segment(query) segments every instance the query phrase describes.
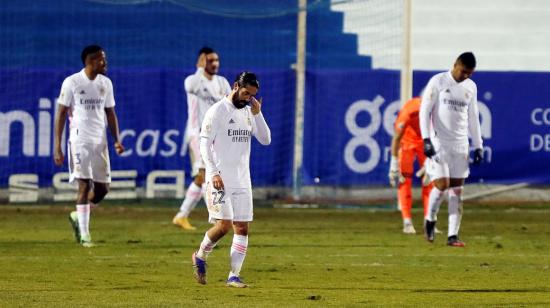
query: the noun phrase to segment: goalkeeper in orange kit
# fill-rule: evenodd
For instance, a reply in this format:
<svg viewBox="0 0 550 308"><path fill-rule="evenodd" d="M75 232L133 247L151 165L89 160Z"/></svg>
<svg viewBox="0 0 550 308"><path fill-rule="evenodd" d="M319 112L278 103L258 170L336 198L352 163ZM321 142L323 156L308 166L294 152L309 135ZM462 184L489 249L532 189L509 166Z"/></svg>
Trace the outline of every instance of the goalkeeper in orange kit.
<svg viewBox="0 0 550 308"><path fill-rule="evenodd" d="M394 126L395 132L392 140L391 149L391 158L389 174L389 180L392 187L398 186L398 203L402 213L403 223L403 232L406 234L415 234L416 232L412 222L411 210L412 206L412 180L414 173L414 162L417 158L421 169L417 172L417 176L422 177L422 199L424 207L424 217L428 208L428 199L432 186L429 182L429 179L424 174L424 170L423 165L426 158L423 149L423 141L421 135L419 124L419 112L421 100L419 97L415 97L405 103L399 113Z"/></svg>

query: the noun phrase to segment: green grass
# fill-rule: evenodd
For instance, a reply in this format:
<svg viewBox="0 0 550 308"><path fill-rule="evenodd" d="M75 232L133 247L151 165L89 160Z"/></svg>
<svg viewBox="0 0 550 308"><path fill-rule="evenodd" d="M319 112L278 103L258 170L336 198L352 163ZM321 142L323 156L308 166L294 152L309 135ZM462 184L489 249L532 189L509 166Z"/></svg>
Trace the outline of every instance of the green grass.
<svg viewBox="0 0 550 308"><path fill-rule="evenodd" d="M209 258L208 284L202 287L193 280L190 258L208 227L206 209L198 208L192 215L192 221L199 229L194 232L184 232L172 226L171 221L175 208L128 205L101 206L92 214L92 235L98 247L87 249L75 244L67 217L70 207L56 206L0 206L0 306L39 307L82 306L127 306L244 307L287 306L296 307L319 306L550 306L550 205L508 206L466 206L461 238L468 244L464 249L444 246L446 236L439 236L434 244L428 244L421 235L409 236L401 234L400 215L395 212L373 212L362 210L302 209L257 209L251 229L248 254L241 274L251 287L247 289L229 289L224 284L228 271L230 236L225 237ZM439 228L446 229L446 210L441 211ZM421 230L421 212L414 212L417 231Z"/></svg>

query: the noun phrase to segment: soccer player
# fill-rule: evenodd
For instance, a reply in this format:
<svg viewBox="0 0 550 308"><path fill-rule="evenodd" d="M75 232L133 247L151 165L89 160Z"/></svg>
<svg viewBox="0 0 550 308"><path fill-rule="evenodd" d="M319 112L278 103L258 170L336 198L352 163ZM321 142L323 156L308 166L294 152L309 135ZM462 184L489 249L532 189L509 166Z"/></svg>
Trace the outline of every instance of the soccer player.
<svg viewBox="0 0 550 308"><path fill-rule="evenodd" d="M227 286L242 288L247 286L239 277L240 271L245 258L248 244L248 232L249 224L253 219L253 208L251 183L249 167L250 157L251 137L255 136L262 145L269 145L271 141L271 132L261 112L262 100L256 100L255 96L259 88L259 82L254 74L244 71L237 76L230 94L212 106L207 112L202 125L200 147L201 153L206 166L206 201L209 214L209 221L214 224L206 233L198 249L192 256L195 278L201 284L206 284L206 259L221 238L232 228L234 232L233 240L230 252L231 268L226 282Z"/></svg>
<svg viewBox="0 0 550 308"><path fill-rule="evenodd" d="M89 230L90 208L98 205L108 193L109 185L111 181L109 155L105 127L107 122L111 134L114 140L114 148L118 154L124 153L124 148L120 141L118 121L114 108L115 104L112 81L104 75L107 69L106 54L100 46L91 45L84 48L81 54L81 60L85 67L81 71L66 78L63 83L58 101L59 106L55 122L55 138L54 163L59 166L63 165L64 155L61 146L61 140L66 120L68 115L70 126L70 134L67 153L70 177L70 182L78 181L78 189L76 210L70 213L69 217L77 242L86 247L93 247Z"/></svg>
<svg viewBox="0 0 550 308"><path fill-rule="evenodd" d="M423 142L420 131L419 119L418 115L421 101L420 97L415 97L405 103L399 113L394 125L395 132L392 140L391 149L392 154L390 163L389 180L392 187L398 186L398 202L402 213L403 225L403 233L408 234L417 234L413 225L411 211L413 201L412 198L412 179L414 172L414 161L417 159L421 168L424 166L425 156L423 152ZM422 198L424 206L424 216L426 216L428 207L428 198L432 186L428 181L422 180Z"/></svg>
<svg viewBox="0 0 550 308"><path fill-rule="evenodd" d="M200 135L200 128L205 114L209 107L220 100L231 92L231 88L228 81L224 77L217 75L220 64L219 57L215 51L209 47L203 47L199 52L199 57L197 63L197 70L194 74L187 77L184 83L187 97L188 113L185 141L188 146L192 168L193 181L189 186L187 190L186 195L180 207L179 211L172 220L173 224L187 230L195 230L188 220L188 216L202 197L204 191L205 167L200 155L199 145Z"/></svg>
<svg viewBox="0 0 550 308"><path fill-rule="evenodd" d="M460 240L458 236L462 215L462 193L465 180L469 174L469 150L468 131L471 136L474 151L473 160L474 165L479 165L483 159L482 141L477 100L477 88L475 83L470 79L476 66L476 60L473 52L464 52L456 60L452 70L435 75L430 79L423 95L420 110L420 124L422 136L424 143L424 154L431 159L427 163L427 171L435 186L430 193L428 214L425 218L424 232L427 240L433 243L435 235L434 231L439 208L446 191L448 195L448 234L447 245L455 247L464 247L465 243Z"/></svg>

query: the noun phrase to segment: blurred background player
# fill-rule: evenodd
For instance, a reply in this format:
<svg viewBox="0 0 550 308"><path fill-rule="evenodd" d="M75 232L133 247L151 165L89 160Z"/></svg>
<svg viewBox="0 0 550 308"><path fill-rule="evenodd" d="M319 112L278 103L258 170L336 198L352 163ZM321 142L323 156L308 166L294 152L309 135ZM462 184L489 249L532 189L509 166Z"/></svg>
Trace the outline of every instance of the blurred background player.
<svg viewBox="0 0 550 308"><path fill-rule="evenodd" d="M54 160L56 165L61 166L64 160L64 156L61 146L62 135L67 117L69 114L70 134L67 151L70 178L70 182L78 181L78 192L76 206L76 210L70 213L69 218L74 231L77 242L86 247L93 247L89 231L90 207L96 206L105 196L108 192L111 180L109 156L105 126L106 120L114 142L115 151L119 154L124 153L124 148L120 142L118 120L114 109L115 104L112 81L104 75L107 69L107 62L105 52L100 46L91 45L84 48L81 54L81 60L85 67L81 71L66 78L63 83L58 101L59 106L55 123L55 141Z"/></svg>
<svg viewBox="0 0 550 308"><path fill-rule="evenodd" d="M392 140L391 149L392 154L389 173L389 180L392 187L398 186L398 203L402 214L403 222L403 233L408 234L415 234L416 232L412 222L411 210L413 201L412 194L412 185L414 170L414 161L417 160L421 169L419 175L422 179L422 199L424 207L424 216L426 216L428 205L429 194L432 187L423 171L425 158L423 151L423 141L421 135L418 116L420 107L421 100L419 97L415 97L405 103L401 109L395 122L394 127L395 132Z"/></svg>
<svg viewBox="0 0 550 308"><path fill-rule="evenodd" d="M251 139L253 135L263 145L269 145L271 141L271 132L261 112L262 100L258 101L254 98L259 88L259 83L254 73L242 72L237 77L230 95L214 105L208 111L202 124L200 148L206 167L207 190L206 196L210 222L215 224L205 234L198 250L192 256L195 277L200 284L206 284L206 259L220 239L232 229L235 231L230 252L231 269L226 282L227 286L240 288L248 286L239 278L240 271L245 258L248 245L248 232L249 224L253 219L253 203L250 173L250 159Z"/></svg>
<svg viewBox="0 0 550 308"><path fill-rule="evenodd" d="M449 216L447 245L457 247L465 246L458 236L462 215L462 193L465 180L469 174L469 148L468 133L470 133L474 150L474 165L480 164L483 159L483 154L478 105L477 104L477 86L470 78L476 66L476 60L474 54L470 52L464 52L456 60L452 70L435 75L430 79L423 95L420 111L420 123L425 155L431 159L427 164L427 171L435 186L430 193L428 214L426 217L424 230L427 241L433 242L435 236L434 231L437 218L437 214L445 192L448 191L448 206Z"/></svg>
<svg viewBox="0 0 550 308"><path fill-rule="evenodd" d="M184 199L178 212L173 219L173 224L187 230L194 230L188 219L190 213L201 199L203 195L203 187L205 176L205 167L200 155L199 145L200 135L200 128L205 114L209 107L220 100L231 92L231 88L228 81L224 77L217 75L219 69L220 63L218 54L211 47L203 47L199 52L199 56L197 62L197 68L196 73L187 77L184 84L187 98L188 112L188 121L187 119L185 142L188 147L192 170L193 182L189 185Z"/></svg>

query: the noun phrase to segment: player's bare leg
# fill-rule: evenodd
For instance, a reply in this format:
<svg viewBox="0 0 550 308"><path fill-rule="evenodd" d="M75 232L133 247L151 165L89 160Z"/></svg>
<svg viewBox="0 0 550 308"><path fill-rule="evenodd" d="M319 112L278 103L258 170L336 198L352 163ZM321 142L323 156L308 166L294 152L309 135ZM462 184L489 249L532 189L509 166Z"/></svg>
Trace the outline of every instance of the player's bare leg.
<svg viewBox="0 0 550 308"><path fill-rule="evenodd" d="M206 261L208 256L221 238L231 230L232 226L232 220L217 220L215 224L206 232L198 250L192 256L192 261L194 270L194 274L197 281L201 284L207 284L206 275Z"/></svg>
<svg viewBox="0 0 550 308"><path fill-rule="evenodd" d="M464 179L453 179L453 177L450 181L450 186L448 194L448 210L449 214L448 233L448 238L447 245L454 247L464 247L465 243L460 240L458 236L462 215L462 194L464 182Z"/></svg>
<svg viewBox="0 0 550 308"><path fill-rule="evenodd" d="M91 242L91 238L89 233L89 229L90 207L88 200L88 194L90 193L92 182L90 179L77 179L78 183L78 188L76 210L70 213L69 218L74 231L77 242L81 244L85 247L89 247L93 246Z"/></svg>
<svg viewBox="0 0 550 308"><path fill-rule="evenodd" d="M248 234L249 222L233 222L234 235L230 252L231 264L231 268L226 285L230 287L243 288L249 286L240 280L240 271L244 262L246 255L248 243Z"/></svg>
<svg viewBox="0 0 550 308"><path fill-rule="evenodd" d="M173 219L173 224L182 228L185 230L195 230L196 228L189 223L188 217L190 213L201 199L203 195L203 189L205 174L205 169L199 169L199 173L195 176L193 181L190 185L187 190L186 195L182 203L178 212Z"/></svg>
<svg viewBox="0 0 550 308"><path fill-rule="evenodd" d="M412 178L405 176L405 180L399 184L398 191L398 201L400 205L401 209L402 216L403 222L403 233L408 234L416 234L416 230L414 228L412 221L412 216L411 212L413 200L412 199Z"/></svg>
<svg viewBox="0 0 550 308"><path fill-rule="evenodd" d="M435 238L435 227L437 219L437 214L439 210L441 204L443 200L444 195L450 184L450 178L440 178L433 181L434 187L430 192L429 201L429 206L427 216L425 217L424 228L424 233L426 238L429 242L433 242Z"/></svg>
<svg viewBox="0 0 550 308"><path fill-rule="evenodd" d="M109 183L93 182L93 187L88 194L88 200L92 209L98 206L99 204L105 197L109 191L110 187Z"/></svg>

